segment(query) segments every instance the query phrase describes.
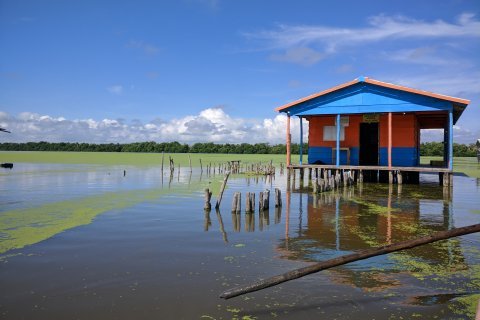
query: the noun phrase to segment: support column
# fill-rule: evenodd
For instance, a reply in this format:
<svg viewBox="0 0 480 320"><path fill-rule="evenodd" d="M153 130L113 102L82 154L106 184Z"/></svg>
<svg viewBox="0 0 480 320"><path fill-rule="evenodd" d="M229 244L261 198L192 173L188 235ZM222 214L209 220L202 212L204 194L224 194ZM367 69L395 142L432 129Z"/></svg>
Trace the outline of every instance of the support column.
<svg viewBox="0 0 480 320"><path fill-rule="evenodd" d="M448 154L448 168L451 170L453 170L453 110L450 110L449 113L449 129L448 127L449 133L449 138L448 149L449 147Z"/></svg>
<svg viewBox="0 0 480 320"><path fill-rule="evenodd" d="M303 124L302 117L299 117L300 123L300 139L299 154L300 152L299 159L299 164L302 165L303 159Z"/></svg>
<svg viewBox="0 0 480 320"><path fill-rule="evenodd" d="M291 115L287 114L287 121L286 140L286 148L287 156L286 163L288 167L291 163L291 142L290 123L290 116Z"/></svg>
<svg viewBox="0 0 480 320"><path fill-rule="evenodd" d="M340 164L340 124L340 114L337 114L336 129L336 166L338 167Z"/></svg>
<svg viewBox="0 0 480 320"><path fill-rule="evenodd" d="M388 165L390 169L392 166L392 114L390 111L388 114Z"/></svg>

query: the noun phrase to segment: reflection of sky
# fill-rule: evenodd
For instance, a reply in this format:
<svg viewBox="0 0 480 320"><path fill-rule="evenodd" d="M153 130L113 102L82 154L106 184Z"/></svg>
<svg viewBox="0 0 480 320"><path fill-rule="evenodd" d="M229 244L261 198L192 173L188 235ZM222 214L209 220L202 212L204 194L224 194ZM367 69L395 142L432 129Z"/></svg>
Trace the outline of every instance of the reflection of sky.
<svg viewBox="0 0 480 320"><path fill-rule="evenodd" d="M0 177L0 206L2 211L36 206L41 204L84 197L109 192L125 191L135 189L144 189L162 187L162 176L160 167L113 166L99 165L59 164L39 164L19 163L14 166L13 170L2 170ZM190 176L190 171L182 168L179 176L177 168L172 179L172 183L188 183ZM168 186L169 178L169 170L163 170L163 183ZM124 178L124 170L126 170L126 174Z"/></svg>

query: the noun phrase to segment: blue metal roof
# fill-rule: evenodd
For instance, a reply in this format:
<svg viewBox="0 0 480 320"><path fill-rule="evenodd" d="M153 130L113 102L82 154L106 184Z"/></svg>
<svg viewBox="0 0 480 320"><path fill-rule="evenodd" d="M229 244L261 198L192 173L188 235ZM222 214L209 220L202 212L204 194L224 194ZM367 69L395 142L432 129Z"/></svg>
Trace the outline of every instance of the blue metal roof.
<svg viewBox="0 0 480 320"><path fill-rule="evenodd" d="M397 89L395 85L386 86L369 83L377 80L360 77L360 78L343 86L339 86L339 89L327 90L325 94L313 95L276 110L301 117L317 115L354 114L373 113L396 112L414 112L453 111L454 119L455 123L467 105L469 101L435 94L425 94L421 91L413 89L409 91Z"/></svg>

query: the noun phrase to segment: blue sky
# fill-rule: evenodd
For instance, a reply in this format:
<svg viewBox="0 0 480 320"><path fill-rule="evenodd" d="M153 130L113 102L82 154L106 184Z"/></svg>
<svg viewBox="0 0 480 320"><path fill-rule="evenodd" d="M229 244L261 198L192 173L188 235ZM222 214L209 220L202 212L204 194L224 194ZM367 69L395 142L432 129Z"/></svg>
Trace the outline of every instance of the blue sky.
<svg viewBox="0 0 480 320"><path fill-rule="evenodd" d="M85 141L90 142L169 141L176 140L188 143L199 141L230 142L284 142L285 118L275 113L274 108L285 103L361 76L469 99L471 103L455 128L455 141L469 143L480 137L480 99L480 2L456 0L435 1L259 1L186 0L168 1L44 1L0 0L0 125L11 130L12 134L3 134L0 141ZM444 137L441 132L424 132L423 140Z"/></svg>

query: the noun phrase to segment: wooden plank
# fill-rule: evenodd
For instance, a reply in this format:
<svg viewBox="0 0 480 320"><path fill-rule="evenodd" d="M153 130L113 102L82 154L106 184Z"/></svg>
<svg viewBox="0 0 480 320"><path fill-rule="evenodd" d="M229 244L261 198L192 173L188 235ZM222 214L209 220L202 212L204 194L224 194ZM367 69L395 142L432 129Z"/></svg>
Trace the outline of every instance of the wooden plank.
<svg viewBox="0 0 480 320"><path fill-rule="evenodd" d="M388 166L363 166L341 165L338 167L335 165L298 165L289 165L288 168L297 169L313 168L328 169L334 169L357 170L376 170L383 171L396 170L400 170L403 172L431 172L435 173L442 172L452 173L453 170L446 168L419 167L399 167L397 166L389 168Z"/></svg>

